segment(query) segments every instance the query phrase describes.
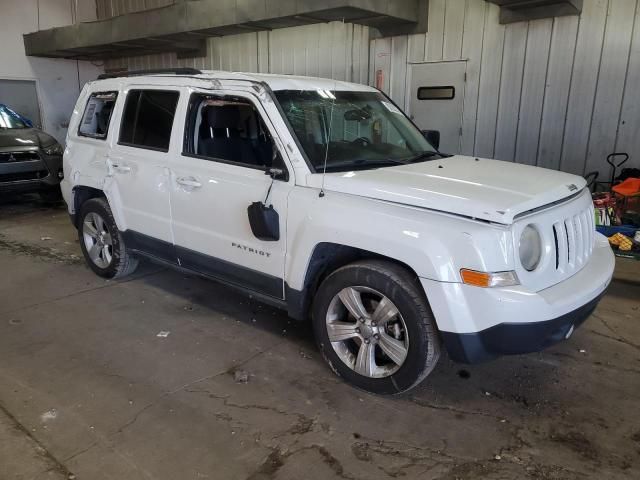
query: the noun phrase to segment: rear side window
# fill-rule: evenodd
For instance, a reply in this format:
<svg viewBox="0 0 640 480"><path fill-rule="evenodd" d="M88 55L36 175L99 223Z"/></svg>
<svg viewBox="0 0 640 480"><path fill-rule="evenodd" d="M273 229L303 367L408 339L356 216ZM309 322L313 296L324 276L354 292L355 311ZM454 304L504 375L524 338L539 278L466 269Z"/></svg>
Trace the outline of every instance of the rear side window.
<svg viewBox="0 0 640 480"><path fill-rule="evenodd" d="M89 97L78 131L79 135L99 139L106 139L110 122L117 97L117 92L96 92Z"/></svg>
<svg viewBox="0 0 640 480"><path fill-rule="evenodd" d="M178 91L144 90L131 90L127 96L120 130L119 143L124 145L168 152L172 127L179 95Z"/></svg>

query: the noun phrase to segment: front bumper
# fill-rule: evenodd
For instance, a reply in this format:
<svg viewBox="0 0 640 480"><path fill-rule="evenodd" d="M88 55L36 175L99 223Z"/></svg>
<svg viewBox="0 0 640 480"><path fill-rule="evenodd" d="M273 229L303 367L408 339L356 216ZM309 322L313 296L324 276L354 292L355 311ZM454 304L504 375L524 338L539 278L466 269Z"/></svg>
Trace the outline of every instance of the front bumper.
<svg viewBox="0 0 640 480"><path fill-rule="evenodd" d="M475 363L491 359L501 355L528 353L542 350L570 336L574 329L583 323L593 311L611 280L615 263L613 254L606 238L596 234L594 250L588 263L575 275L553 286L537 292L532 292L521 286L514 287L485 289L457 283L444 283L425 279L421 280L435 316L444 343L452 360L467 363Z"/></svg>
<svg viewBox="0 0 640 480"><path fill-rule="evenodd" d="M38 159L6 163L0 163L0 192L30 192L53 188L59 185L61 179L59 173L62 172L62 156L47 156L41 153Z"/></svg>

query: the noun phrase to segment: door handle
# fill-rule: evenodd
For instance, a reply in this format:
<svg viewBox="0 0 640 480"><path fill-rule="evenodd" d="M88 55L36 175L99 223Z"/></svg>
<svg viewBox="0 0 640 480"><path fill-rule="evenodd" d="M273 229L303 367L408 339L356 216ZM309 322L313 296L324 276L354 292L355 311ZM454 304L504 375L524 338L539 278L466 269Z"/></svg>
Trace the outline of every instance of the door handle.
<svg viewBox="0 0 640 480"><path fill-rule="evenodd" d="M202 184L201 183L197 181L198 180L193 177L180 177L176 179L176 181L179 185L193 189L201 188Z"/></svg>
<svg viewBox="0 0 640 480"><path fill-rule="evenodd" d="M120 173L128 173L131 171L131 167L126 165L114 164L112 164L113 169L117 172Z"/></svg>

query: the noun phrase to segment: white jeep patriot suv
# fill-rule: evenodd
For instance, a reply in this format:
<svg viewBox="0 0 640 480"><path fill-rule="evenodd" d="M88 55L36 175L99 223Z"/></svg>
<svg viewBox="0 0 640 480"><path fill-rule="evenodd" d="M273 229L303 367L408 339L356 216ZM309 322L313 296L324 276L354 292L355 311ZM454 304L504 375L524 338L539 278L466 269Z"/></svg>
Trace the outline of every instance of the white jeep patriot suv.
<svg viewBox="0 0 640 480"><path fill-rule="evenodd" d="M566 173L506 162L439 153L435 132L422 132L380 91L366 86L324 79L179 69L165 72L106 76L85 86L74 109L66 145L62 190L87 263L99 275L111 279L132 273L140 256L185 269L244 290L300 319L311 317L319 348L334 372L361 389L378 393L399 393L414 387L432 371L444 346L453 360L474 363L502 355L538 351L566 338L590 315L611 279L615 261L606 239L595 231L591 198L582 178Z"/></svg>

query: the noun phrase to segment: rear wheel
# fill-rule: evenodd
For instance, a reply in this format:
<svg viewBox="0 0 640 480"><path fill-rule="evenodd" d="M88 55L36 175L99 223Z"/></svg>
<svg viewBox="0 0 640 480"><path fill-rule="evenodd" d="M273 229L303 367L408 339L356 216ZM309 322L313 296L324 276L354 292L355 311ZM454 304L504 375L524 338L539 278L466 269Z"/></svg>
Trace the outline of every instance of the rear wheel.
<svg viewBox="0 0 640 480"><path fill-rule="evenodd" d="M317 292L313 307L313 322L316 339L325 359L336 373L358 388L374 393L391 394L407 391L419 384L435 367L440 353L440 342L432 312L415 276L403 268L390 262L373 260L354 263L336 270L323 281Z"/></svg>
<svg viewBox="0 0 640 480"><path fill-rule="evenodd" d="M121 234L118 229L108 204L104 198L93 198L84 203L80 211L78 234L82 251L89 266L98 275L109 279L123 277L132 273L137 268L138 260L132 256L127 249Z"/></svg>

